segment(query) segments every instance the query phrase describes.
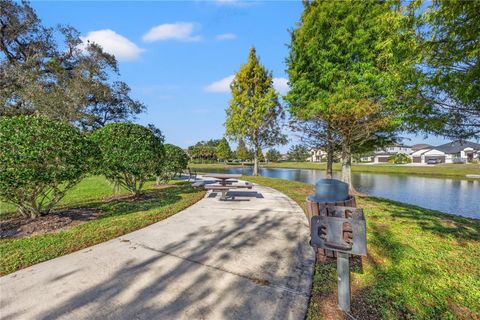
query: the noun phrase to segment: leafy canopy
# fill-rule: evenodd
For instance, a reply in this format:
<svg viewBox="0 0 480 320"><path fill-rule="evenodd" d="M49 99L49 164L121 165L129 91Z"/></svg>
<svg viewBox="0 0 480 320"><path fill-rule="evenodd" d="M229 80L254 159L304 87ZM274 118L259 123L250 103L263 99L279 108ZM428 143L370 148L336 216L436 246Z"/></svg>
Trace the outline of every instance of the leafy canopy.
<svg viewBox="0 0 480 320"><path fill-rule="evenodd" d="M161 175L165 152L162 140L149 129L137 124L129 123L113 123L94 131L91 136L100 148L102 156L102 160L100 166L100 173L104 174L108 179L124 187L136 196L140 192L146 180L153 177Z"/></svg>
<svg viewBox="0 0 480 320"><path fill-rule="evenodd" d="M100 127L110 122L124 121L143 111L146 106L130 97L130 89L126 83L112 80L112 76L118 75L118 66L115 57L103 51L101 47L94 43L82 43L79 32L70 26L61 26L54 28L48 28L43 25L33 9L27 2L15 2L11 0L0 1L0 28L1 32L0 51L0 116L9 116L23 114L43 115L53 119L71 123L85 129Z"/></svg>
<svg viewBox="0 0 480 320"><path fill-rule="evenodd" d="M372 148L381 143L402 125L414 95L415 75L419 72L414 68L419 59L416 54L417 46L414 29L411 27L413 18L411 13L415 6L414 2L408 7L403 7L399 1L359 1L348 0L339 2L329 1L305 2L305 8L298 26L292 33L289 56L287 62L290 85L290 90L285 98L289 105L289 109L293 117L302 120L320 121L327 132L323 136L329 141L337 142L342 151L342 168L344 181L351 182L350 168L352 149L367 142ZM330 146L328 150L335 150L337 146Z"/></svg>
<svg viewBox="0 0 480 320"><path fill-rule="evenodd" d="M20 214L34 218L50 212L54 205L58 203L69 189L82 179L85 175L95 164L95 159L99 153L98 148L75 128L67 124L50 120L44 117L20 116L0 118L0 199L15 204Z"/></svg>
<svg viewBox="0 0 480 320"><path fill-rule="evenodd" d="M391 1L346 1L339 2L327 1L306 3L299 27L292 32L289 56L287 62L291 88L286 97L293 115L301 119L350 117L354 120L361 117L363 108L369 109L372 105L379 104L383 107L395 107L396 116L401 116L401 101L398 94L405 89L406 76L411 75L414 61L410 61L411 47L415 48L413 31L407 32L402 29L409 17L404 15L401 8L391 8L396 4Z"/></svg>
<svg viewBox="0 0 480 320"><path fill-rule="evenodd" d="M458 1L434 0L420 16L419 38L422 42L424 57L421 67L425 74L425 80L420 91L420 96L423 107L413 120L417 127L433 133L449 137L459 138L480 137L480 21L479 17L480 7L480 1Z"/></svg>

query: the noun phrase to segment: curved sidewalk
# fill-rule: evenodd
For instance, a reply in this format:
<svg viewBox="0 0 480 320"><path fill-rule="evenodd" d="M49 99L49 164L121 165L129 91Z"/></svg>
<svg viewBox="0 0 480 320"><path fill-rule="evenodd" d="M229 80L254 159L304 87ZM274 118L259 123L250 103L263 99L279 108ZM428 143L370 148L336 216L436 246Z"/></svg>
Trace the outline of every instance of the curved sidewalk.
<svg viewBox="0 0 480 320"><path fill-rule="evenodd" d="M274 189L255 185L252 191L238 191L236 201L219 201L217 195L210 193L198 203L167 219L137 231L98 245L30 267L0 278L0 319L243 319L304 319L308 303L314 265L314 253L308 243L309 237L308 223L301 208L289 198Z"/></svg>

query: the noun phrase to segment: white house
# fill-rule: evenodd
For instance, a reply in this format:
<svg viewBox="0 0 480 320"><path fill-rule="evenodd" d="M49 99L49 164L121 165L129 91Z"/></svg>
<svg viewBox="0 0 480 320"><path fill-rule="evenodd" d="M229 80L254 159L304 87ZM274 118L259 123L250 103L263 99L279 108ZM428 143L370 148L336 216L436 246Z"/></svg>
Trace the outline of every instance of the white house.
<svg viewBox="0 0 480 320"><path fill-rule="evenodd" d="M306 161L315 162L319 162L326 158L328 153L321 149L313 149L311 150L310 151L310 157L306 159L308 160Z"/></svg>
<svg viewBox="0 0 480 320"><path fill-rule="evenodd" d="M430 160L434 160L443 163L467 163L480 159L480 144L467 141L454 141L436 147L426 148L415 151L411 155L413 163L426 163Z"/></svg>
<svg viewBox="0 0 480 320"><path fill-rule="evenodd" d="M411 154L412 162L415 163L422 163L424 164L428 162L426 161L432 160L436 160L436 161L445 163L446 161L446 156L444 152L435 148L428 148L424 149L421 149L416 151Z"/></svg>
<svg viewBox="0 0 480 320"><path fill-rule="evenodd" d="M383 163L387 162L390 157L399 153L403 153L409 155L412 151L411 147L406 145L400 144L397 144L393 145L378 149L375 151L374 162L375 163Z"/></svg>

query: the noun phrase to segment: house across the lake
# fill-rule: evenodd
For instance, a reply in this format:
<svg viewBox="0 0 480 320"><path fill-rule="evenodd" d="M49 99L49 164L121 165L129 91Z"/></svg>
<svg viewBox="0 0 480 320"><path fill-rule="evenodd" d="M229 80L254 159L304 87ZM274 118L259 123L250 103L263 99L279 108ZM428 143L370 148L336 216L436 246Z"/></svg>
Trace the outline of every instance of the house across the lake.
<svg viewBox="0 0 480 320"><path fill-rule="evenodd" d="M403 153L407 155L411 154L412 148L413 147L402 144L395 144L393 145L378 149L375 151L375 155L373 158L373 162L376 163L387 163L390 157L399 153Z"/></svg>
<svg viewBox="0 0 480 320"><path fill-rule="evenodd" d="M434 147L428 147L414 151L411 155L413 163L419 163L426 164L430 160L441 163L467 163L480 159L480 144L467 141L460 141L458 140Z"/></svg>
<svg viewBox="0 0 480 320"><path fill-rule="evenodd" d="M459 141L459 140L437 146L433 146L426 144L418 144L411 146L400 144L396 144L375 150L374 156L365 156L360 159L363 162L373 161L373 163L387 163L390 158L395 155L401 153L409 155L413 163L422 164L426 164L430 161L436 163L468 163L473 161L480 160L480 144L468 141ZM307 161L316 162L325 161L327 154L324 150L318 149L312 149L310 152L310 156Z"/></svg>
<svg viewBox="0 0 480 320"><path fill-rule="evenodd" d="M305 160L312 162L320 162L325 159L326 159L327 155L327 152L321 149L314 149L310 150L310 157L309 157Z"/></svg>

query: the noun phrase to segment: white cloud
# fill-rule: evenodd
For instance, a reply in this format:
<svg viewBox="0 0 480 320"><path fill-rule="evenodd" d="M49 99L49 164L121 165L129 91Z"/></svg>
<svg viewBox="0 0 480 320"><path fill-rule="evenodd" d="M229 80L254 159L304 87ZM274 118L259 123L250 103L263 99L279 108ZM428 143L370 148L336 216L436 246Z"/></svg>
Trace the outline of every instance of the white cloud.
<svg viewBox="0 0 480 320"><path fill-rule="evenodd" d="M223 33L225 34L220 34L216 36L216 40L220 41L227 40L231 40L236 39L237 36L233 33Z"/></svg>
<svg viewBox="0 0 480 320"><path fill-rule="evenodd" d="M150 29L147 33L143 35L143 41L150 42L168 40L193 41L199 41L203 38L198 35L192 35L195 27L193 23L183 22L176 22L178 23L166 24L162 24L154 27Z"/></svg>
<svg viewBox="0 0 480 320"><path fill-rule="evenodd" d="M233 80L234 79L234 75L230 75L230 76L224 78L218 81L216 81L204 87L204 90L208 92L229 92L230 90L230 84Z"/></svg>
<svg viewBox="0 0 480 320"><path fill-rule="evenodd" d="M285 95L289 90L290 88L288 84L288 79L284 78L273 78L273 84L275 88L281 95Z"/></svg>
<svg viewBox="0 0 480 320"><path fill-rule="evenodd" d="M230 85L233 80L235 76L231 75L218 81L216 81L204 87L205 92L220 92L225 93L230 91ZM289 90L288 79L284 78L273 78L273 86L281 95L285 95Z"/></svg>
<svg viewBox="0 0 480 320"><path fill-rule="evenodd" d="M134 43L125 37L109 29L105 29L103 30L91 31L84 37L80 37L84 43L80 46L84 48L87 41L96 43L102 47L105 52L112 54L119 60L132 60L138 57L145 50L140 48Z"/></svg>

